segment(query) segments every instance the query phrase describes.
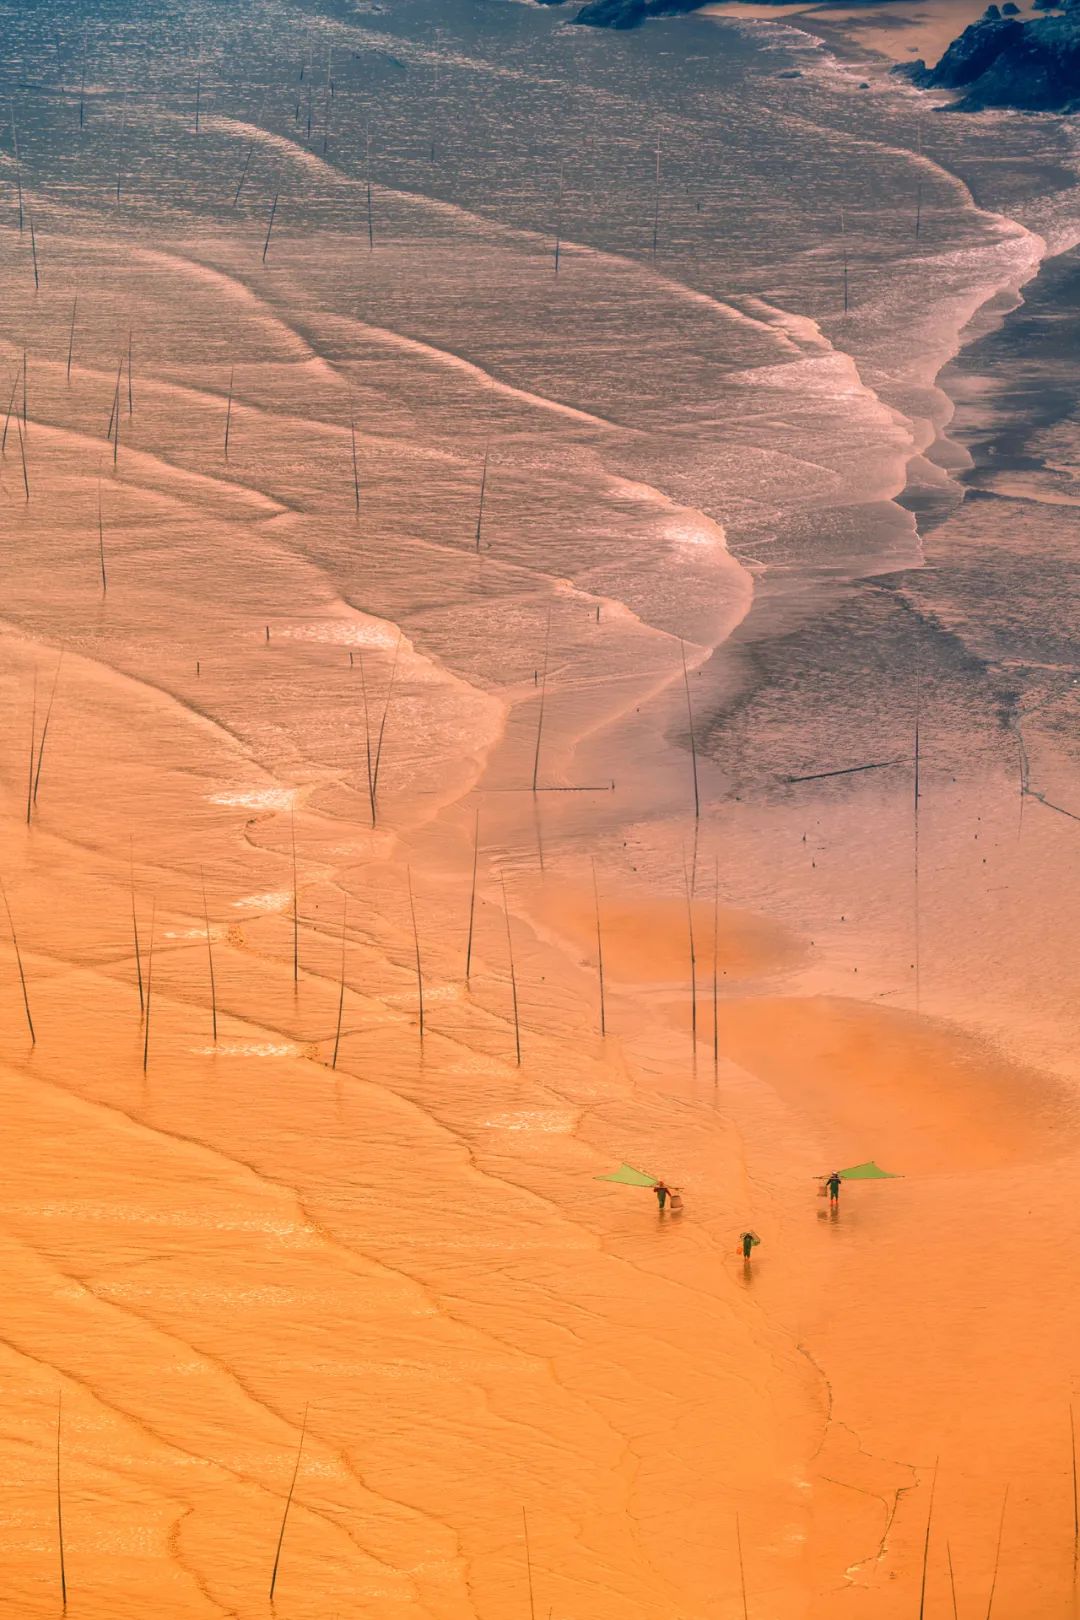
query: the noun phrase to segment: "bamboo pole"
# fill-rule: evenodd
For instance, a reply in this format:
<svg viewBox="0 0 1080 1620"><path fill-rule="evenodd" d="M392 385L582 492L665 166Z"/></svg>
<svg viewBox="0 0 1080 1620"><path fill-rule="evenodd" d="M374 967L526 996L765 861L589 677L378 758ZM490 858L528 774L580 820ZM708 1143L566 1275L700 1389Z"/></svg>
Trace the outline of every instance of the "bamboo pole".
<svg viewBox="0 0 1080 1620"><path fill-rule="evenodd" d="M347 893L343 899L340 976L336 1029L331 1068L336 1070L338 1059L342 1028L345 987L347 908Z"/></svg>
<svg viewBox="0 0 1080 1620"><path fill-rule="evenodd" d="M606 1037L606 1007L602 935L600 905L595 859L592 859L592 868L596 927L599 994L600 1030L602 1037Z"/></svg>
<svg viewBox="0 0 1080 1620"><path fill-rule="evenodd" d="M12 103L10 112L16 179L19 235L22 236L24 231L24 203L21 179L21 159L16 126L14 104Z"/></svg>
<svg viewBox="0 0 1080 1620"><path fill-rule="evenodd" d="M69 333L69 342L67 356L66 379L67 385L70 386L73 354L73 349L77 315L78 297L76 293L73 298L72 310Z"/></svg>
<svg viewBox="0 0 1080 1620"><path fill-rule="evenodd" d="M151 1014L152 976L155 937L156 895L152 902L152 907L146 985L144 1031L143 1068L144 1076L147 1071L148 1062Z"/></svg>
<svg viewBox="0 0 1080 1620"><path fill-rule="evenodd" d="M1078 1566L1080 1559L1080 1491L1078 1491L1078 1472L1075 1421L1073 1405L1070 1401L1069 1410L1071 1452L1073 1523L1074 1527L1073 1544L1073 1584L1076 1585Z"/></svg>
<svg viewBox="0 0 1080 1620"><path fill-rule="evenodd" d="M34 772L32 798L36 809L42 766L48 732L64 655L62 649L58 660L48 703L37 755L37 760Z"/></svg>
<svg viewBox="0 0 1080 1620"><path fill-rule="evenodd" d="M652 237L652 257L656 259L658 247L658 234L660 203L661 177L661 136L658 129L657 134L655 161L655 180L653 226Z"/></svg>
<svg viewBox="0 0 1080 1620"><path fill-rule="evenodd" d="M554 274L558 276L560 268L562 216L564 193L564 164L560 161L556 219L554 258Z"/></svg>
<svg viewBox="0 0 1080 1620"><path fill-rule="evenodd" d="M362 649L358 649L365 727L366 762L368 790L372 828L376 826L376 808L371 740L370 717L363 654Z"/></svg>
<svg viewBox="0 0 1080 1620"><path fill-rule="evenodd" d="M233 400L235 365L230 367L230 374L223 446L224 458L227 464L229 458L229 445Z"/></svg>
<svg viewBox="0 0 1080 1620"><path fill-rule="evenodd" d="M410 866L407 871L408 894L412 927L417 981L420 1041L423 1046L425 1030L425 1018L422 969L417 923Z"/></svg>
<svg viewBox="0 0 1080 1620"><path fill-rule="evenodd" d="M360 488L357 451L355 419L355 415L350 404L350 425L352 465L354 492L354 503L356 520L359 521L360 509Z"/></svg>
<svg viewBox="0 0 1080 1620"><path fill-rule="evenodd" d="M379 728L377 739L372 777L372 806L374 811L385 731L391 699L396 677L402 637L399 632Z"/></svg>
<svg viewBox="0 0 1080 1620"><path fill-rule="evenodd" d="M741 1594L744 1620L749 1620L748 1598L744 1564L740 1521L738 1513L736 1513L736 1535Z"/></svg>
<svg viewBox="0 0 1080 1620"><path fill-rule="evenodd" d="M1005 1517L1008 1495L1008 1485L1004 1492L999 1523L992 1579L986 1613L986 1620L991 1620L993 1605L996 1592Z"/></svg>
<svg viewBox="0 0 1080 1620"><path fill-rule="evenodd" d="M697 1016L696 956L693 911L693 900L690 876L686 863L684 850L683 861L685 892L686 896L691 984L692 1026L692 1040L696 1054L698 1021Z"/></svg>
<svg viewBox="0 0 1080 1620"><path fill-rule="evenodd" d="M61 1473L62 1389L58 1394L56 1437L56 1507L60 1582L62 1604L62 1612L66 1614L68 1597L64 1537Z"/></svg>
<svg viewBox="0 0 1080 1620"><path fill-rule="evenodd" d="M505 876L502 876L502 887L509 966L515 1036L515 1050L517 1067L521 1067L521 1044L519 1010L516 974L505 881Z"/></svg>
<svg viewBox="0 0 1080 1620"><path fill-rule="evenodd" d="M475 811L474 846L470 895L469 916L466 955L465 974L466 986L470 979L472 950L473 946L478 867L479 841L479 822L480 814L478 805Z"/></svg>
<svg viewBox="0 0 1080 1620"><path fill-rule="evenodd" d="M532 790L535 795L537 790L542 734L545 715L547 678L548 674L550 642L551 616L552 611L549 606L545 635L543 669L542 675L539 710L532 777Z"/></svg>
<svg viewBox="0 0 1080 1620"><path fill-rule="evenodd" d="M522 1505L522 1515L526 1566L530 1612L530 1620L536 1620L536 1614L533 1581L533 1576L526 1509Z"/></svg>
<svg viewBox="0 0 1080 1620"><path fill-rule="evenodd" d="M947 1565L950 1583L951 1599L953 1615L953 1620L959 1620L958 1606L950 1542L946 1541L946 1549Z"/></svg>
<svg viewBox="0 0 1080 1620"><path fill-rule="evenodd" d="M31 825L33 806L33 789L35 766L37 735L37 727L36 723L37 707L38 674L35 667L33 686L32 711L25 813L26 825Z"/></svg>
<svg viewBox="0 0 1080 1620"><path fill-rule="evenodd" d="M294 987L298 986L299 966L299 936L297 858L295 824L295 808L290 807L293 907L292 927L293 941L293 969Z"/></svg>
<svg viewBox="0 0 1080 1620"><path fill-rule="evenodd" d="M712 1024L714 1077L718 1075L719 1043L718 998L718 952L719 930L719 902L718 857L714 855L714 905L713 928L712 979Z"/></svg>
<svg viewBox="0 0 1080 1620"><path fill-rule="evenodd" d="M218 1025L216 1003L216 985L211 931L208 912L208 907L204 872L200 867L200 874L204 917L205 935L208 960L209 982L211 997L213 1043L217 1045L218 1035Z"/></svg>
<svg viewBox="0 0 1080 1620"><path fill-rule="evenodd" d="M98 527L99 549L99 562L101 577L103 598L107 593L107 579L105 559L103 524L101 481L99 472L98 485Z"/></svg>
<svg viewBox="0 0 1080 1620"><path fill-rule="evenodd" d="M680 639L681 658L688 717L690 748L692 765L695 820L700 820L700 802L697 757L694 730L694 720L685 651L685 643Z"/></svg>
<svg viewBox="0 0 1080 1620"><path fill-rule="evenodd" d="M273 1601L286 1525L299 1472L306 1430L308 1408L305 1406L295 1464L284 1508L271 1575L269 1590L269 1599Z"/></svg>
<svg viewBox="0 0 1080 1620"><path fill-rule="evenodd" d="M137 976L137 981L141 1018L145 1012L145 1002L140 943L137 919L133 848L133 835L129 842L131 912L133 938Z"/></svg>
<svg viewBox="0 0 1080 1620"><path fill-rule="evenodd" d="M0 879L0 894L2 894L14 951L21 989L25 1015L30 1035L32 1046L36 1044L36 1034L31 1012L24 969L9 900L5 886Z"/></svg>
<svg viewBox="0 0 1080 1620"><path fill-rule="evenodd" d="M485 444L485 449L480 488L478 510L475 535L475 548L478 553L481 548L481 539L490 455L490 433Z"/></svg>
<svg viewBox="0 0 1080 1620"><path fill-rule="evenodd" d="M36 244L36 236L32 212L28 209L28 219L30 235L33 274L36 293L40 287L39 271Z"/></svg>
<svg viewBox="0 0 1080 1620"><path fill-rule="evenodd" d="M920 1590L919 1613L919 1620L925 1620L926 1591L929 1562L929 1554L934 1502L936 1487L938 1467L938 1460L935 1460L934 1470L932 1478L923 1552Z"/></svg>
<svg viewBox="0 0 1080 1620"><path fill-rule="evenodd" d="M279 196L280 193L276 191L274 196L262 253L262 263L266 262L267 255L272 231L276 215Z"/></svg>

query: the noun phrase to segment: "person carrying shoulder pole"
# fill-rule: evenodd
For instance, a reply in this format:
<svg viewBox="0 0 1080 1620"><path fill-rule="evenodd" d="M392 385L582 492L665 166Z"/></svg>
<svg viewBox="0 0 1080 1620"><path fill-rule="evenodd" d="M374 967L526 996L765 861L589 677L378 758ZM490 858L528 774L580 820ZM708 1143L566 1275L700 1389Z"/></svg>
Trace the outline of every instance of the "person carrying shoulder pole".
<svg viewBox="0 0 1080 1620"><path fill-rule="evenodd" d="M838 1202L841 1183L841 1177L839 1173L833 1172L826 1179L826 1185L829 1197L830 1205L833 1208L838 1207Z"/></svg>

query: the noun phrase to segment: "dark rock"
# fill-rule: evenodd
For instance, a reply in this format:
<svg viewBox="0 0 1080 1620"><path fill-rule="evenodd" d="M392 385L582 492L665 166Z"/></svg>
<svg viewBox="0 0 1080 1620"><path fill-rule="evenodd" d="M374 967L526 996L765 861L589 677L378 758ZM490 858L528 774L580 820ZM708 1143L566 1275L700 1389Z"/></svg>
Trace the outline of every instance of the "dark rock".
<svg viewBox="0 0 1080 1620"><path fill-rule="evenodd" d="M709 0L590 0L572 20L576 23L588 26L624 29L637 27L649 18L686 14L702 8ZM554 0L544 0L545 4Z"/></svg>
<svg viewBox="0 0 1080 1620"><path fill-rule="evenodd" d="M802 77L802 70L792 69L779 72L776 77L780 79L797 79Z"/></svg>
<svg viewBox="0 0 1080 1620"><path fill-rule="evenodd" d="M1020 14L1020 8L1010 0L1006 0L1001 8L1002 14L1008 16L1016 16Z"/></svg>
<svg viewBox="0 0 1080 1620"><path fill-rule="evenodd" d="M965 111L1008 106L1022 110L1067 112L1080 108L1080 0L1063 0L1062 14L1022 22L993 6L953 42L933 70L920 63L912 64L906 75L924 88L964 89L968 94L955 106Z"/></svg>

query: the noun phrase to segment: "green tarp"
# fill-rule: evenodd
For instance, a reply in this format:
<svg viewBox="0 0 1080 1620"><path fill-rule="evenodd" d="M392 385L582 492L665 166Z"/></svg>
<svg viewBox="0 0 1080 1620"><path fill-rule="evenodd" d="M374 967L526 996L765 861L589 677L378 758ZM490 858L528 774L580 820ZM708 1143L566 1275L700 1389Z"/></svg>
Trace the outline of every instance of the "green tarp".
<svg viewBox="0 0 1080 1620"><path fill-rule="evenodd" d="M838 1173L841 1179L850 1180L899 1179L894 1173L887 1172L881 1169L872 1160L843 1170Z"/></svg>
<svg viewBox="0 0 1080 1620"><path fill-rule="evenodd" d="M656 1187L657 1179L638 1170L623 1162L615 1172L593 1178L638 1187Z"/></svg>

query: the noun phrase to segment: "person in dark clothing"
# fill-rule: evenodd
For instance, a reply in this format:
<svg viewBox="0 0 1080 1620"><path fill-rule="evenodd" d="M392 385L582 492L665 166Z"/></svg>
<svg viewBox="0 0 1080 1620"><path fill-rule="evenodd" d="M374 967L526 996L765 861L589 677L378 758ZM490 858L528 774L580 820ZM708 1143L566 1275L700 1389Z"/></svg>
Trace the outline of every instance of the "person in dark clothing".
<svg viewBox="0 0 1080 1620"><path fill-rule="evenodd" d="M749 1262L751 1258L752 1249L755 1243L755 1235L749 1231L744 1231L740 1236L743 1257L745 1262Z"/></svg>
<svg viewBox="0 0 1080 1620"><path fill-rule="evenodd" d="M656 1195L660 1212L664 1211L667 1200L669 1196L670 1190L666 1184L662 1181L658 1181L654 1186L654 1191Z"/></svg>
<svg viewBox="0 0 1080 1620"><path fill-rule="evenodd" d="M831 1206L836 1207L838 1202L841 1180L839 1173L834 1172L826 1179L826 1185L828 1192Z"/></svg>

